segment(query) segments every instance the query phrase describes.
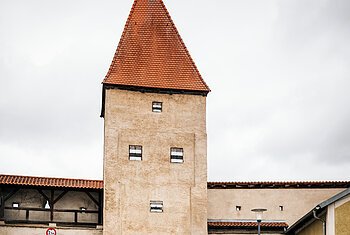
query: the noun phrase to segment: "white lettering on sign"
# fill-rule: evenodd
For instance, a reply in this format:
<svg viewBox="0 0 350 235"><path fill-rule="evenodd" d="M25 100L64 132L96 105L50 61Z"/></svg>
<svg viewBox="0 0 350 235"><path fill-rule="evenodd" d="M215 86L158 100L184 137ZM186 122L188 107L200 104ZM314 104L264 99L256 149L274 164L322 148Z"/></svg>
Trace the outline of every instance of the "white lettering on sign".
<svg viewBox="0 0 350 235"><path fill-rule="evenodd" d="M56 230L53 228L48 228L46 231L46 235L56 235Z"/></svg>

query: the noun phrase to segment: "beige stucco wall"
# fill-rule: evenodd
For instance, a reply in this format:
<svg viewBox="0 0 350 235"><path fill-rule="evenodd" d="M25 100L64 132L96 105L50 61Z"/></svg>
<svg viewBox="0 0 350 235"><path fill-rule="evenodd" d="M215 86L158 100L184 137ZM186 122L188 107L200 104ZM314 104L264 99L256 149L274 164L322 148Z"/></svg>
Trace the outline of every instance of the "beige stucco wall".
<svg viewBox="0 0 350 235"><path fill-rule="evenodd" d="M104 171L104 234L207 234L207 191L206 132L206 98L202 96L176 94L172 95L118 90L106 90L105 108ZM184 163L180 164L170 163L170 147L180 147L184 149ZM129 161L129 145L143 145L142 161ZM164 213L150 213L149 200L161 200L164 204ZM152 101L163 102L163 113L152 113Z"/></svg>
<svg viewBox="0 0 350 235"><path fill-rule="evenodd" d="M14 226L0 224L0 234L3 235L20 235L18 234L25 235L45 235L48 228L48 226L32 225L26 225L28 226L20 225L12 225ZM54 229L56 229L57 235L102 235L102 229L84 228L64 228L58 227Z"/></svg>
<svg viewBox="0 0 350 235"><path fill-rule="evenodd" d="M255 219L255 215L251 211L252 208L262 207L268 209L264 214L264 219L271 220L284 220L290 225L291 225L318 204L345 189L208 189L208 219ZM241 211L236 211L236 206L241 206ZM280 211L278 206L283 206L284 210Z"/></svg>
<svg viewBox="0 0 350 235"><path fill-rule="evenodd" d="M317 220L314 221L314 222L309 225L304 229L297 233L297 235L323 235L323 226L321 221Z"/></svg>
<svg viewBox="0 0 350 235"><path fill-rule="evenodd" d="M336 203L335 212L335 234L338 235L349 235L350 233L350 196L349 196L338 203Z"/></svg>

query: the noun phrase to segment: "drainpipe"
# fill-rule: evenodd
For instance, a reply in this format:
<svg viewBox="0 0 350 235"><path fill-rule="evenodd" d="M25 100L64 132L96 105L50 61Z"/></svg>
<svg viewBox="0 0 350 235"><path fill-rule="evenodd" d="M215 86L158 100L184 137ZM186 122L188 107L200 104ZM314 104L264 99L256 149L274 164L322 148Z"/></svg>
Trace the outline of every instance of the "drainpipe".
<svg viewBox="0 0 350 235"><path fill-rule="evenodd" d="M313 217L318 220L322 222L323 226L323 235L326 235L326 222L325 220L318 217L317 218L316 211L321 208L317 207L313 210Z"/></svg>

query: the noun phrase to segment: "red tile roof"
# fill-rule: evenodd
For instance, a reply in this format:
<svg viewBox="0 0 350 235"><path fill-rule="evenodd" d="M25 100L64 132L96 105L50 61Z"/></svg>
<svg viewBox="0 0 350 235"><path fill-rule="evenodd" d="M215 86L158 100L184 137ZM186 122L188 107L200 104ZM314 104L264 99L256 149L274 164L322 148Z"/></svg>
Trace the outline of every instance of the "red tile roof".
<svg viewBox="0 0 350 235"><path fill-rule="evenodd" d="M202 78L179 34L162 0L134 0L134 2L114 57L103 83L107 85L118 85L125 86L188 91L198 91L208 93L210 90Z"/></svg>
<svg viewBox="0 0 350 235"><path fill-rule="evenodd" d="M103 180L93 180L75 179L61 178L39 177L28 176L6 175L0 175L0 185L16 185L33 186L56 187L72 188L89 189L103 189Z"/></svg>
<svg viewBox="0 0 350 235"><path fill-rule="evenodd" d="M244 189L251 188L346 188L350 187L350 181L292 181L280 182L272 181L269 181L265 182L208 182L207 185L209 189L212 188L228 189L233 188L240 188Z"/></svg>
<svg viewBox="0 0 350 235"><path fill-rule="evenodd" d="M232 222L210 222L209 220L208 225L208 226L215 227L254 227L254 228L258 226L257 222L234 221ZM281 227L279 228L288 227L288 224L284 222L261 222L261 224L260 224L262 228Z"/></svg>
<svg viewBox="0 0 350 235"><path fill-rule="evenodd" d="M0 184L7 185L18 185L39 186L56 187L79 188L103 189L103 180L72 179L66 178L40 177L29 176L7 175L0 174ZM208 182L208 188L251 188L350 188L350 181L299 181L297 182Z"/></svg>

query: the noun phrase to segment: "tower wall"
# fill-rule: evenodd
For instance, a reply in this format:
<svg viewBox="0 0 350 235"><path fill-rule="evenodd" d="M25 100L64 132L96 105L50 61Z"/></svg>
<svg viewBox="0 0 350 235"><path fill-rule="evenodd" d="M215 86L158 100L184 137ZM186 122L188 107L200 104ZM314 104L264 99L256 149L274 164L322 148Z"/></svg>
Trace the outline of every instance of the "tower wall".
<svg viewBox="0 0 350 235"><path fill-rule="evenodd" d="M113 89L107 89L105 98L104 155L104 234L207 234L207 199L206 120L206 97L197 95L146 93ZM170 163L170 150L171 146L183 148L184 156L184 163ZM129 145L142 145L142 161L129 161ZM163 201L163 213L150 213L150 204L152 200ZM152 101L162 102L162 113L152 112Z"/></svg>

